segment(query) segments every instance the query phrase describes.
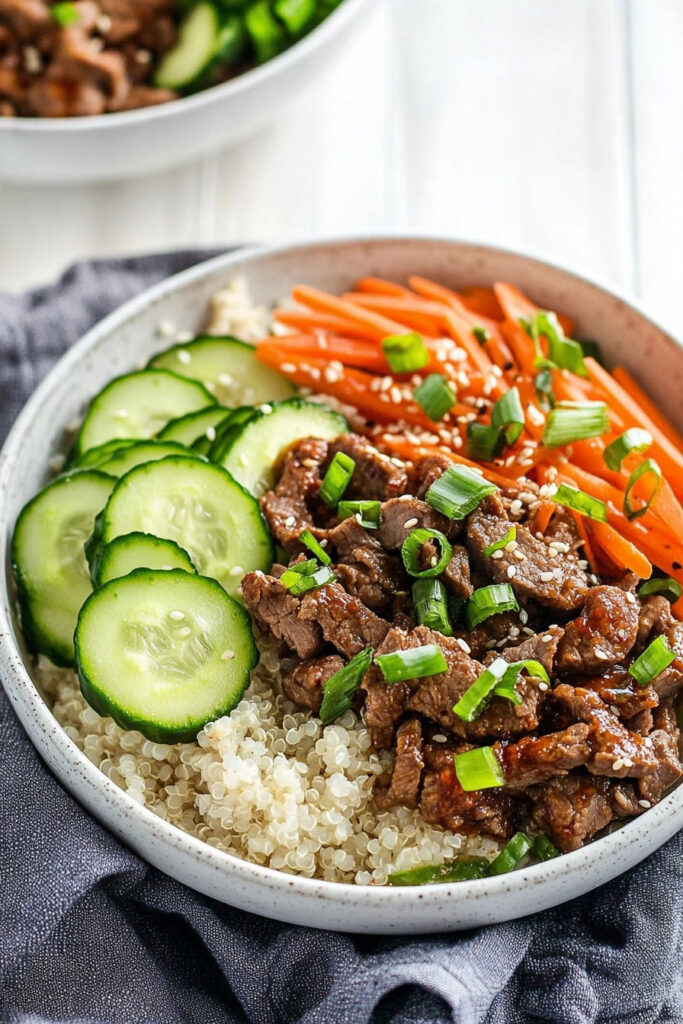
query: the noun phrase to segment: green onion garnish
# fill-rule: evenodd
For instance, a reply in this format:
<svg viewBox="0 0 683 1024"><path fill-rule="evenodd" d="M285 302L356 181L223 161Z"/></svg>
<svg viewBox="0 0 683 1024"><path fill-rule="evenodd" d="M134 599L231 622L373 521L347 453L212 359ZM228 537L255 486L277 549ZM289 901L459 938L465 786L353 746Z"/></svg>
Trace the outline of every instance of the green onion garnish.
<svg viewBox="0 0 683 1024"><path fill-rule="evenodd" d="M435 422L440 421L455 404L456 396L452 386L444 375L435 373L427 376L424 380L414 391L414 398L429 418Z"/></svg>
<svg viewBox="0 0 683 1024"><path fill-rule="evenodd" d="M631 473L624 494L623 511L627 518L631 520L641 517L648 511L660 488L662 477L662 472L658 464L652 459L646 459ZM638 480L647 475L654 477L654 482L649 496L646 502L638 508L634 507L631 501L631 493Z"/></svg>
<svg viewBox="0 0 683 1024"><path fill-rule="evenodd" d="M440 865L426 865L400 872L394 872L388 876L389 885L406 886L453 882L482 878L486 875L489 865L488 859L480 857L460 857L452 861L445 862Z"/></svg>
<svg viewBox="0 0 683 1024"><path fill-rule="evenodd" d="M520 831L513 836L489 865L488 874L495 875L506 873L516 868L532 847L532 841L525 833Z"/></svg>
<svg viewBox="0 0 683 1024"><path fill-rule="evenodd" d="M675 660L676 654L668 645L665 636L657 636L632 664L629 668L629 673L636 681L639 686L647 686Z"/></svg>
<svg viewBox="0 0 683 1024"><path fill-rule="evenodd" d="M302 32L315 13L316 5L316 0L275 0L273 7L276 15L285 25L291 35L295 36Z"/></svg>
<svg viewBox="0 0 683 1024"><path fill-rule="evenodd" d="M337 511L338 517L342 520L354 516L363 527L369 529L377 529L380 523L381 509L381 503L376 500L369 500L347 501L341 500L337 507Z"/></svg>
<svg viewBox="0 0 683 1024"><path fill-rule="evenodd" d="M415 679L438 674L447 670L447 664L440 648L435 644L428 644L418 647L389 653L375 657L375 662L380 669L386 682L391 683Z"/></svg>
<svg viewBox="0 0 683 1024"><path fill-rule="evenodd" d="M525 659L508 665L499 683L495 686L494 695L505 698L517 705L522 704L522 699L517 692L516 688L521 672L525 671L531 676L541 679L544 683L549 685L550 681L546 668L538 661L533 659Z"/></svg>
<svg viewBox="0 0 683 1024"><path fill-rule="evenodd" d="M535 342L537 353L535 364L536 368L557 368L569 370L585 378L589 376L583 358L584 354L581 344L574 340L566 337L555 313L548 311L540 311L530 320L523 320L522 325ZM546 337L548 344L548 357L544 356L540 348L540 336Z"/></svg>
<svg viewBox="0 0 683 1024"><path fill-rule="evenodd" d="M479 461L491 462L502 454L506 444L504 433L499 429L493 426L472 421L467 424L466 433L466 454L468 458Z"/></svg>
<svg viewBox="0 0 683 1024"><path fill-rule="evenodd" d="M395 373L410 373L421 369L429 364L429 354L422 336L417 331L404 334L388 336L382 340L382 348L390 368Z"/></svg>
<svg viewBox="0 0 683 1024"><path fill-rule="evenodd" d="M59 2L52 5L50 9L50 13L53 19L63 28L69 27L79 21L80 17L79 11L72 2Z"/></svg>
<svg viewBox="0 0 683 1024"><path fill-rule="evenodd" d="M458 465L449 467L429 488L425 499L431 506L449 518L459 520L463 519L475 509L486 496L497 491L497 487L489 482L466 466Z"/></svg>
<svg viewBox="0 0 683 1024"><path fill-rule="evenodd" d="M480 345L484 345L490 338L490 334L487 329L480 325L475 325L472 329L472 333L474 337Z"/></svg>
<svg viewBox="0 0 683 1024"><path fill-rule="evenodd" d="M264 63L271 59L279 53L286 43L286 35L283 27L277 19L272 14L268 0L259 0L248 7L244 13L244 23L252 43L258 63Z"/></svg>
<svg viewBox="0 0 683 1024"><path fill-rule="evenodd" d="M670 577L654 577L644 582L638 589L638 594L641 598L654 594L662 594L668 597L673 602L677 601L683 594L683 589L679 583L674 579Z"/></svg>
<svg viewBox="0 0 683 1024"><path fill-rule="evenodd" d="M467 602L464 611L467 628L470 631L490 616L508 611L518 611L519 607L510 583L489 585L475 590Z"/></svg>
<svg viewBox="0 0 683 1024"><path fill-rule="evenodd" d="M322 565L331 565L332 559L313 535L308 529L304 529L300 535L299 540L319 561Z"/></svg>
<svg viewBox="0 0 683 1024"><path fill-rule="evenodd" d="M357 654L341 669L323 684L323 698L319 714L321 721L326 725L338 718L351 706L355 692L360 684L365 673L369 668L372 662L373 652L372 648L368 647Z"/></svg>
<svg viewBox="0 0 683 1024"><path fill-rule="evenodd" d="M494 689L502 679L508 667L508 663L501 658L497 658L486 668L468 688L454 706L453 711L460 719L466 722L472 722L481 715L494 693Z"/></svg>
<svg viewBox="0 0 683 1024"><path fill-rule="evenodd" d="M313 562L316 567L313 571L302 571L300 567L308 565L305 563L298 563L285 571L278 581L296 596L300 596L311 590L319 588L332 582L337 578L328 565L317 568L317 562Z"/></svg>
<svg viewBox="0 0 683 1024"><path fill-rule="evenodd" d="M540 406L546 412L555 405L555 401L552 389L553 379L551 370L543 369L536 374L534 381L536 396Z"/></svg>
<svg viewBox="0 0 683 1024"><path fill-rule="evenodd" d="M533 855L540 861L545 861L559 856L560 851L544 833L540 833L535 836L533 844Z"/></svg>
<svg viewBox="0 0 683 1024"><path fill-rule="evenodd" d="M607 522L607 507L604 502L592 496L573 486L561 483L551 500L558 504L569 508L592 519L603 522Z"/></svg>
<svg viewBox="0 0 683 1024"><path fill-rule="evenodd" d="M641 453L653 444L653 440L648 431L640 428L629 428L606 447L603 454L604 461L610 470L619 471L625 458L632 452Z"/></svg>
<svg viewBox="0 0 683 1024"><path fill-rule="evenodd" d="M524 414L518 388L513 387L500 397L493 407L491 413L491 425L502 430L506 443L510 445L517 441L524 427Z"/></svg>
<svg viewBox="0 0 683 1024"><path fill-rule="evenodd" d="M402 559L407 572L415 578L433 578L439 576L447 566L452 556L452 546L444 534L439 531L425 528L419 528L411 531L404 541L401 550ZM429 541L434 541L440 551L440 555L436 557L436 562L425 569L421 569L420 562L420 555L422 546Z"/></svg>
<svg viewBox="0 0 683 1024"><path fill-rule="evenodd" d="M418 624L426 626L450 637L453 631L448 612L448 596L445 586L440 580L431 578L417 578L412 587L412 597L416 612Z"/></svg>
<svg viewBox="0 0 683 1024"><path fill-rule="evenodd" d="M545 447L550 449L607 433L610 428L607 407L603 402L564 402L557 402L548 415L542 438Z"/></svg>
<svg viewBox="0 0 683 1024"><path fill-rule="evenodd" d="M355 467L355 462L351 457L342 452L336 452L328 468L319 491L319 495L330 507L335 507L343 495L353 474Z"/></svg>
<svg viewBox="0 0 683 1024"><path fill-rule="evenodd" d="M516 536L516 526L514 523L503 538L493 543L484 549L484 557L491 557L496 551L504 549L508 544L515 540Z"/></svg>
<svg viewBox="0 0 683 1024"><path fill-rule="evenodd" d="M501 766L491 746L477 748L455 755L454 760L456 776L463 790L467 792L496 787L504 786L504 778Z"/></svg>

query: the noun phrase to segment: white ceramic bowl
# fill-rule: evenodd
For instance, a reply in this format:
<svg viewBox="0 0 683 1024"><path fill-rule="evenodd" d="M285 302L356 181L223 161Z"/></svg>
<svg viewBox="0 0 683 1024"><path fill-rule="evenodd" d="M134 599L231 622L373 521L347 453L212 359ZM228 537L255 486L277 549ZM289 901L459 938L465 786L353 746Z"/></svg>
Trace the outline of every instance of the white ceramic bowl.
<svg viewBox="0 0 683 1024"><path fill-rule="evenodd" d="M7 545L18 511L46 480L48 456L59 450L63 427L81 413L84 403L115 374L126 371L160 346L153 330L162 318L192 332L202 324L208 298L236 273L247 274L255 299L268 304L279 300L299 281L342 292L363 274L379 274L401 281L414 272L457 286L503 279L515 282L542 305L576 315L582 335L598 338L608 359L616 357L635 372L663 409L681 424L680 394L683 390L683 348L631 303L587 280L548 263L493 248L437 239L378 239L320 243L273 249L255 249L214 259L159 284L106 318L69 351L34 394L17 420L0 458L0 673L11 702L40 754L75 797L135 851L171 876L223 902L279 920L353 932L402 933L454 930L523 916L585 893L636 864L683 827L683 788L676 788L659 804L619 830L578 851L552 861L491 879L404 889L360 887L295 877L251 864L201 843L138 805L89 762L57 724L33 685L10 594Z"/></svg>
<svg viewBox="0 0 683 1024"><path fill-rule="evenodd" d="M270 122L336 55L369 0L344 0L340 7L307 36L278 57L227 82L170 103L127 112L76 118L0 118L0 179L40 183L78 183L116 179L152 173L205 154L244 137Z"/></svg>

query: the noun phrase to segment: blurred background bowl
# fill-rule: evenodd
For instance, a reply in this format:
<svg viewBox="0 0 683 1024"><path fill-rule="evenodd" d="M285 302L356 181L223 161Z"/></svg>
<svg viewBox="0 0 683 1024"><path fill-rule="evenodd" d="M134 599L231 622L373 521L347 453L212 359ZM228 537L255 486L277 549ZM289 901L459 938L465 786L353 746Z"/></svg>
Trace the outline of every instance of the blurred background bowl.
<svg viewBox="0 0 683 1024"><path fill-rule="evenodd" d="M227 82L165 104L119 113L74 118L0 118L0 179L25 183L80 183L119 179L152 173L201 156L247 136L276 118L277 114L335 58L369 0L346 0L315 30L275 58Z"/></svg>

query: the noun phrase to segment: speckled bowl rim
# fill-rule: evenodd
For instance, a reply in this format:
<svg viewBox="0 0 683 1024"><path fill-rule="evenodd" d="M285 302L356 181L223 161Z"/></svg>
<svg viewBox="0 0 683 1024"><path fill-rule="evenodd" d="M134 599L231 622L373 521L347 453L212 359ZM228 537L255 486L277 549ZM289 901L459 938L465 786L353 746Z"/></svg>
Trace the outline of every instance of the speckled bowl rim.
<svg viewBox="0 0 683 1024"><path fill-rule="evenodd" d="M250 69L229 80L166 103L130 110L90 116L54 118L42 117L0 117L0 140L3 134L53 135L58 138L90 131L113 130L119 126L166 120L183 111L192 112L200 107L227 99L234 99L288 70L290 66L306 59L309 54L325 46L360 14L369 0L346 0L309 33L280 54L263 64Z"/></svg>
<svg viewBox="0 0 683 1024"><path fill-rule="evenodd" d="M31 714L70 770L80 773L111 807L138 821L146 834L153 833L169 853L176 849L198 859L221 876L228 874L258 887L296 890L303 897L319 897L333 903L362 903L365 908L395 904L410 905L417 916L431 906L485 899L495 902L497 896L547 883L558 883L558 894L552 905L558 905L571 896L561 894L561 883L569 877L587 871L596 860L609 857L616 866L611 878L621 873L618 854L642 841L649 828L666 827L670 837L673 817L683 827L683 784L679 786L654 807L605 836L576 851L552 860L498 876L478 880L400 888L363 886L304 877L261 866L215 848L168 823L132 799L88 760L57 722L39 694L12 636L13 627L3 602L0 606L0 663L4 671L2 682L12 704ZM280 246L252 246L210 259L161 282L124 304L97 324L64 355L37 388L14 423L0 455L0 495L7 488L22 445L26 428L58 378L69 374L100 337L109 334L141 310L184 285L195 282L216 269L226 269L267 256L292 255L310 248L364 244L437 242L528 261L603 292L606 301L613 298L646 319L670 339L672 351L680 351L683 346L638 303L602 283L548 259L506 248L423 233L419 236L375 235L318 239ZM4 600L8 591L9 573L4 559L0 581ZM11 523L0 523L5 535L0 540L4 545ZM248 273L248 267L240 266L240 273Z"/></svg>

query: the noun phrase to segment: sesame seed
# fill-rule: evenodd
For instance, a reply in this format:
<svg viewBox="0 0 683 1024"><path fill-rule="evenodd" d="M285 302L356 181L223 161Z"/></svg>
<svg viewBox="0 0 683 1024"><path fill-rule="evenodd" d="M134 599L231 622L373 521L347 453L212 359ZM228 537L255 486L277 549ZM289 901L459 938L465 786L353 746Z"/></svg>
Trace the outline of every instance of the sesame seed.
<svg viewBox="0 0 683 1024"><path fill-rule="evenodd" d="M624 766L627 767L633 767L634 763L631 759L627 757L623 757L622 760Z"/></svg>
<svg viewBox="0 0 683 1024"><path fill-rule="evenodd" d="M295 525L296 523L296 519L294 515L290 515L285 519L284 524L285 526L290 527Z"/></svg>
<svg viewBox="0 0 683 1024"><path fill-rule="evenodd" d="M230 575L234 577L238 577L243 575L244 571L243 567L239 565L235 565L230 571Z"/></svg>
<svg viewBox="0 0 683 1024"><path fill-rule="evenodd" d="M548 571L541 573L540 578L541 582L550 582L553 578L553 572Z"/></svg>
<svg viewBox="0 0 683 1024"><path fill-rule="evenodd" d="M606 652L599 648L595 648L594 651L595 657L599 660L608 660L609 656Z"/></svg>
<svg viewBox="0 0 683 1024"><path fill-rule="evenodd" d="M187 350L182 349L177 352L178 361L184 364L188 364L191 362L192 356Z"/></svg>
<svg viewBox="0 0 683 1024"><path fill-rule="evenodd" d="M214 426L209 426L206 430L205 434L206 438L210 441L214 441L216 438L216 430Z"/></svg>
<svg viewBox="0 0 683 1024"><path fill-rule="evenodd" d="M640 799L638 802L639 806L640 806L646 809L650 808L652 805L650 801L646 799Z"/></svg>
<svg viewBox="0 0 683 1024"><path fill-rule="evenodd" d="M146 65L150 63L152 59L152 55L150 51L146 49L140 49L136 50L135 57L135 61L143 65Z"/></svg>
<svg viewBox="0 0 683 1024"><path fill-rule="evenodd" d="M447 737L442 734L434 734L432 737L432 741L440 743L447 743Z"/></svg>
<svg viewBox="0 0 683 1024"><path fill-rule="evenodd" d="M622 759L618 758L613 763L611 768L615 771L619 771L624 767L624 763Z"/></svg>
<svg viewBox="0 0 683 1024"><path fill-rule="evenodd" d="M504 555L504 553L502 549L497 549L499 550L494 551L491 556L492 559L502 559Z"/></svg>
<svg viewBox="0 0 683 1024"><path fill-rule="evenodd" d="M519 613L519 618L520 622L524 625L528 622L528 613L525 609L521 609Z"/></svg>
<svg viewBox="0 0 683 1024"><path fill-rule="evenodd" d="M221 657L222 660L231 660L235 657L235 653L232 649L227 649L222 652Z"/></svg>
<svg viewBox="0 0 683 1024"><path fill-rule="evenodd" d="M175 610L170 612L170 618L173 620L178 621L182 620L185 616L184 612L179 610Z"/></svg>
<svg viewBox="0 0 683 1024"><path fill-rule="evenodd" d="M520 550L515 550L514 552L514 556L517 560L522 561L526 560L526 555Z"/></svg>
<svg viewBox="0 0 683 1024"><path fill-rule="evenodd" d="M471 649L468 643L462 638L456 638L457 643L463 651L467 654L471 653Z"/></svg>
<svg viewBox="0 0 683 1024"><path fill-rule="evenodd" d="M411 529L418 524L418 517L413 517L403 522L404 529Z"/></svg>
<svg viewBox="0 0 683 1024"><path fill-rule="evenodd" d="M510 505L510 512L514 515L518 514L522 511L523 505L522 501L518 499L514 499Z"/></svg>
<svg viewBox="0 0 683 1024"><path fill-rule="evenodd" d="M112 25L112 21L110 16L105 14L99 14L96 20L96 28L99 33L104 35L104 34L108 33Z"/></svg>
<svg viewBox="0 0 683 1024"><path fill-rule="evenodd" d="M552 641L553 637L549 634L544 634L541 639L544 643L548 643Z"/></svg>
<svg viewBox="0 0 683 1024"><path fill-rule="evenodd" d="M514 565L510 565L507 569L507 576L510 580L511 579L516 575L516 568Z"/></svg>
<svg viewBox="0 0 683 1024"><path fill-rule="evenodd" d="M647 737L644 741L644 745L649 747L653 747L653 742L651 738Z"/></svg>
<svg viewBox="0 0 683 1024"><path fill-rule="evenodd" d="M437 566L436 565L438 564L438 560L437 556L432 556L430 560L430 564L432 568Z"/></svg>
<svg viewBox="0 0 683 1024"><path fill-rule="evenodd" d="M511 539L505 546L506 550L514 552L519 546L518 542L514 539Z"/></svg>
<svg viewBox="0 0 683 1024"><path fill-rule="evenodd" d="M296 370L296 366L290 362L281 364L281 369L283 373L294 373Z"/></svg>
<svg viewBox="0 0 683 1024"><path fill-rule="evenodd" d="M630 592L626 592L625 595L626 599L629 603L634 604L636 603L636 599L634 594Z"/></svg>
<svg viewBox="0 0 683 1024"><path fill-rule="evenodd" d="M218 378L218 383L226 387L232 385L234 381L233 377L227 373L221 373Z"/></svg>
<svg viewBox="0 0 683 1024"><path fill-rule="evenodd" d="M263 403L258 406L259 410L265 414L270 414L273 410L273 406L269 403Z"/></svg>
<svg viewBox="0 0 683 1024"><path fill-rule="evenodd" d="M539 690L543 691L547 691L549 689L549 685L545 681L541 681L539 684Z"/></svg>

